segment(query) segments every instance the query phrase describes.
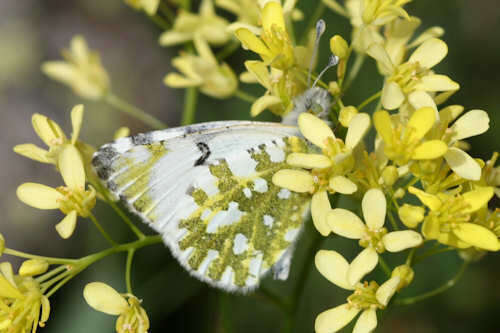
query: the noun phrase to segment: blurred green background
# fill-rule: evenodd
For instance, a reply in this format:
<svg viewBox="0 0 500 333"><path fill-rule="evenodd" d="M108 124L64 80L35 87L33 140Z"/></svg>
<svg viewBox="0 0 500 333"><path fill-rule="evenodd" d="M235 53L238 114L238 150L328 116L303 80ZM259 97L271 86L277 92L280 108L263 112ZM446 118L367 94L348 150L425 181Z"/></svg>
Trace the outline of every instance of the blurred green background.
<svg viewBox="0 0 500 333"><path fill-rule="evenodd" d="M64 241L57 236L53 226L61 217L61 213L32 209L20 203L15 196L15 188L23 182L32 181L54 186L61 184L60 176L49 166L43 166L14 154L11 148L16 144L29 142L40 143L30 125L31 115L36 112L50 116L70 132L69 111L74 104L84 102L86 110L81 138L95 147L109 141L119 126L129 126L133 133L148 131L144 125L101 103L81 100L65 87L44 77L39 70L41 62L60 58L60 49L68 46L72 35L83 34L92 49L99 50L104 65L111 74L113 92L171 125L179 124L183 91L166 88L161 79L171 69L170 60L179 50L160 48L157 41L160 32L144 14L130 10L121 0L81 0L77 1L53 0L0 1L0 187L2 191L0 229L9 247L48 256L77 257L104 248L106 244L88 221L81 220L72 239ZM243 296L221 293L193 279L182 269L161 244L141 251L136 255L132 278L135 292L142 300L152 322L151 332L279 332L286 327L285 317L279 309L259 293ZM438 24L446 30L444 40L449 44L449 56L436 68L461 84L461 90L449 102L489 111L492 127L487 133L470 141L473 155L487 160L493 151L500 150L498 136L500 129L500 7L497 0L466 1L437 0L417 0L407 6L408 12L423 19L421 30ZM470 268L455 288L439 296L412 306L394 308L380 316L378 332L498 332L498 313L500 309L500 256L494 253ZM89 309L82 297L83 286L90 281L105 281L123 292L125 255L116 255L96 264L61 289L51 301L52 315L43 332L113 332L114 318ZM267 277L263 283L266 288L281 297L288 297L293 291L303 265L311 269L296 316L296 332L313 332L314 317L323 310L343 303L348 294L331 284L318 273L305 255L314 238L309 225L298 244L289 281L276 283ZM447 253L416 267L416 280L406 294L415 294L438 286L454 274L461 262L455 253ZM201 96L197 110L197 121L249 118L249 105L236 99L221 102ZM355 105L380 88L374 64L368 61L346 99L347 103ZM96 207L96 213L108 228L124 242L132 236L110 210L102 204ZM349 38L349 25L347 20L326 12L327 37L337 33ZM321 244L324 249L341 249L349 259L356 255L351 242L332 238ZM229 64L240 71L249 52L240 51L228 59ZM318 4L316 0L298 0L298 6L308 18ZM327 63L328 43L325 37L320 53L320 64ZM241 89L256 95L262 93L261 88L242 85ZM300 32L305 26L300 21L295 28ZM377 271L372 274L375 279L383 276ZM20 262L4 256L16 265ZM332 70L327 79L335 78ZM260 119L272 119L268 114Z"/></svg>

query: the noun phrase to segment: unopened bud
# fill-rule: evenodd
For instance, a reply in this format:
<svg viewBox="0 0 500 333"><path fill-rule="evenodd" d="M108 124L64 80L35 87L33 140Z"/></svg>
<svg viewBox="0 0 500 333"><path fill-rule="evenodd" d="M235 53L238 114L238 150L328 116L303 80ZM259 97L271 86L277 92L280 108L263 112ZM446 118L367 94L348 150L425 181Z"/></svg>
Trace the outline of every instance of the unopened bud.
<svg viewBox="0 0 500 333"><path fill-rule="evenodd" d="M346 106L342 108L341 108L339 116L339 121L342 125L342 126L347 128L349 125L352 119L358 112L358 110L353 106Z"/></svg>
<svg viewBox="0 0 500 333"><path fill-rule="evenodd" d="M412 268L408 265L401 265L393 269L391 276L392 277L398 276L400 278L400 282L397 288L399 290L398 291L408 286L413 280L414 276L414 272Z"/></svg>
<svg viewBox="0 0 500 333"><path fill-rule="evenodd" d="M349 47L347 41L339 35L334 35L330 40L330 46L331 52L337 56L341 59L346 59L349 54Z"/></svg>
<svg viewBox="0 0 500 333"><path fill-rule="evenodd" d="M40 259L31 259L24 261L19 269L19 275L24 276L32 276L39 275L44 273L48 270L49 264L46 260Z"/></svg>
<svg viewBox="0 0 500 333"><path fill-rule="evenodd" d="M415 228L419 223L423 221L425 213L424 207L405 204L399 208L398 213L399 217L404 225L410 228Z"/></svg>
<svg viewBox="0 0 500 333"><path fill-rule="evenodd" d="M337 96L339 95L341 91L337 81L331 81L329 84L328 92L333 96Z"/></svg>
<svg viewBox="0 0 500 333"><path fill-rule="evenodd" d="M394 166L388 166L383 169L382 174L382 178L385 185L390 186L391 186L398 180L399 176L397 168Z"/></svg>
<svg viewBox="0 0 500 333"><path fill-rule="evenodd" d="M398 188L394 193L394 197L395 199L399 199L403 198L405 194L405 190L401 188Z"/></svg>

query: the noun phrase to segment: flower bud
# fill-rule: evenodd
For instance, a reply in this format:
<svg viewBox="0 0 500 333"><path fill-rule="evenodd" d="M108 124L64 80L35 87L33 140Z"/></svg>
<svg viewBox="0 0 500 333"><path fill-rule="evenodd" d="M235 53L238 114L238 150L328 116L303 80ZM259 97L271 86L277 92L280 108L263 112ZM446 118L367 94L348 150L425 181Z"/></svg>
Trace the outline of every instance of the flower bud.
<svg viewBox="0 0 500 333"><path fill-rule="evenodd" d="M349 54L349 47L347 41L339 35L334 35L330 40L330 48L332 53L337 56L341 59L346 59Z"/></svg>
<svg viewBox="0 0 500 333"><path fill-rule="evenodd" d="M405 194L405 190L401 188L398 188L394 193L394 198L399 199L403 198Z"/></svg>
<svg viewBox="0 0 500 333"><path fill-rule="evenodd" d="M480 260L486 255L487 251L481 250L477 248L473 247L469 247L471 248L463 249L458 251L459 256L465 261L470 262L476 262Z"/></svg>
<svg viewBox="0 0 500 333"><path fill-rule="evenodd" d="M331 81L329 84L328 92L333 96L337 96L339 95L341 91L337 81Z"/></svg>
<svg viewBox="0 0 500 333"><path fill-rule="evenodd" d="M397 288L398 291L407 286L413 281L414 276L414 272L412 268L408 265L401 265L397 267L392 271L391 277L395 277L396 276L400 278L400 282Z"/></svg>
<svg viewBox="0 0 500 333"><path fill-rule="evenodd" d="M423 221L425 213L424 207L405 204L400 207L398 211L399 217L405 226L411 228L415 228L419 223Z"/></svg>
<svg viewBox="0 0 500 333"><path fill-rule="evenodd" d="M358 112L358 110L353 106L346 106L341 108L339 116L339 121L342 125L344 127L348 127L352 119Z"/></svg>
<svg viewBox="0 0 500 333"><path fill-rule="evenodd" d="M39 275L44 273L48 270L49 264L46 260L40 259L31 259L24 261L19 269L19 275L24 276L32 276Z"/></svg>
<svg viewBox="0 0 500 333"><path fill-rule="evenodd" d="M114 134L114 140L116 140L120 138L127 137L130 135L130 129L127 127L120 127Z"/></svg>
<svg viewBox="0 0 500 333"><path fill-rule="evenodd" d="M382 172L382 178L385 185L390 186L391 186L398 180L399 176L397 168L395 166L391 165L384 168Z"/></svg>

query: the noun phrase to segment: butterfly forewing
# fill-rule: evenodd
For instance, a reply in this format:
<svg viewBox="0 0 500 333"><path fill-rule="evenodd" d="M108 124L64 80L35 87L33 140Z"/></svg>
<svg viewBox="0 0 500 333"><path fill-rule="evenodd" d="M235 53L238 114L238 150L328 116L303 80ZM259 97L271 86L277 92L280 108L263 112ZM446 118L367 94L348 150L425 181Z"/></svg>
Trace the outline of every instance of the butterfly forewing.
<svg viewBox="0 0 500 333"><path fill-rule="evenodd" d="M278 263L280 276L286 278L289 261L288 257L302 225L303 217L307 210L310 196L291 192L273 185L271 178L276 171L286 167L286 156L292 152L306 151L305 143L297 137L297 128L274 123L240 122L213 122L153 132L119 140L103 147L97 152L93 163L99 175L106 183L111 192L128 204L130 208L162 235L165 242L182 265L192 274L198 278L223 289L245 291L256 287L261 276Z"/></svg>

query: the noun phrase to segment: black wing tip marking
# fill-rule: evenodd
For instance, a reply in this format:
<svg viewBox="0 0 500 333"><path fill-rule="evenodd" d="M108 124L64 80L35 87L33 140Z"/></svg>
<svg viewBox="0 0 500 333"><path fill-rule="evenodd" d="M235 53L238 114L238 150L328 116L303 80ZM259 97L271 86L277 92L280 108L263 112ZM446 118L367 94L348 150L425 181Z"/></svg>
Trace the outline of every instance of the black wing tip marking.
<svg viewBox="0 0 500 333"><path fill-rule="evenodd" d="M207 160L211 153L211 151L209 147L206 143L202 142L200 142L196 143L196 145L199 149L201 153L201 156L195 161L194 165L195 167L201 165L203 165L206 160Z"/></svg>
<svg viewBox="0 0 500 333"><path fill-rule="evenodd" d="M119 153L111 145L107 145L102 147L99 151L95 153L92 160L92 164L97 174L101 179L106 180L108 179L113 171L111 166L114 159Z"/></svg>

